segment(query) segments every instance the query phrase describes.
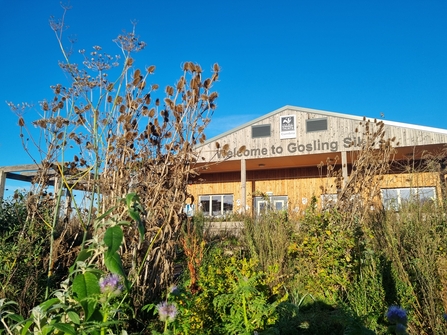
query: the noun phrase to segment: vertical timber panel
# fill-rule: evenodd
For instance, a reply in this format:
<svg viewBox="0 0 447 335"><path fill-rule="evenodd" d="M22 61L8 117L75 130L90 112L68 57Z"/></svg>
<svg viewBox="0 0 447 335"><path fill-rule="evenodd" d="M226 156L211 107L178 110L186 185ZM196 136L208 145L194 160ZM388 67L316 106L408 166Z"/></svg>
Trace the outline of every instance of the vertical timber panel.
<svg viewBox="0 0 447 335"><path fill-rule="evenodd" d="M346 185L348 180L348 168L347 155L346 151L342 151L341 153L342 159L342 169L343 185L343 189Z"/></svg>
<svg viewBox="0 0 447 335"><path fill-rule="evenodd" d="M6 184L6 172L2 170L0 170L0 202L3 199L4 195L5 188Z"/></svg>
<svg viewBox="0 0 447 335"><path fill-rule="evenodd" d="M242 158L241 161L241 204L242 212L244 213L246 209L246 162L245 158Z"/></svg>

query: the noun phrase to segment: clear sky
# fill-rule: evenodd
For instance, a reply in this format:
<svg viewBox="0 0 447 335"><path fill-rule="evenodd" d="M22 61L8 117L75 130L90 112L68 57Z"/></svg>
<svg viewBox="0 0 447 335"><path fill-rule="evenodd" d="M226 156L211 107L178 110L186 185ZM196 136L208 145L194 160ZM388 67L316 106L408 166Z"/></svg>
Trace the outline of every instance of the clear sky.
<svg viewBox="0 0 447 335"><path fill-rule="evenodd" d="M186 61L198 63L207 71L216 61L221 66L220 81L214 87L219 92L218 107L207 133L208 138L242 124L286 105L291 105L377 118L383 113L385 119L442 128L447 128L447 0L418 1L398 0L278 0L274 1L248 0L169 0L72 0L66 21L70 28L65 35L77 36L76 48L90 50L93 45L101 45L106 52L113 54L120 52L112 41L122 30L131 31L131 20L138 20L137 33L149 46L138 56L137 65L142 68L152 64L158 67L153 81L163 86L174 83L181 73L181 64ZM1 89L0 94L0 110L2 117L0 139L0 166L31 163L30 158L22 151L16 117L9 109L5 101L33 103L37 106L25 113L25 119L32 120L37 118L39 101L53 98L49 87L64 80L64 76L58 66L58 61L62 59L54 33L49 26L49 16L60 17L63 13L59 0L0 0ZM9 187L14 187L13 182L8 180Z"/></svg>

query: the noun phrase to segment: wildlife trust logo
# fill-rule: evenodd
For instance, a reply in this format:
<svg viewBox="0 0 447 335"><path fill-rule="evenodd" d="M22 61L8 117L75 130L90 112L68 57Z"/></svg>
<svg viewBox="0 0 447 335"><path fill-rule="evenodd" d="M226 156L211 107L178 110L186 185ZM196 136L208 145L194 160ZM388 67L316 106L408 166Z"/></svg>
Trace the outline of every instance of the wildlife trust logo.
<svg viewBox="0 0 447 335"><path fill-rule="evenodd" d="M296 122L295 115L286 115L284 116L280 116L280 139L283 139L296 138Z"/></svg>

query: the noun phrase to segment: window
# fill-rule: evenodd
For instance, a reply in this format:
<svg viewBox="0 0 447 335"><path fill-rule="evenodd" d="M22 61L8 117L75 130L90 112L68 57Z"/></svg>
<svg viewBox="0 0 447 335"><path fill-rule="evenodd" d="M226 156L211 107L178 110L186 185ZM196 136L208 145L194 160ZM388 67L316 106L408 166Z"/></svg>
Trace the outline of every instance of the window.
<svg viewBox="0 0 447 335"><path fill-rule="evenodd" d="M264 197L255 197L254 200L254 205L256 212L257 216L261 214L267 210L274 210L279 211L287 209L288 196L276 196L269 194L268 193L268 198Z"/></svg>
<svg viewBox="0 0 447 335"><path fill-rule="evenodd" d="M321 118L319 119L310 119L306 120L306 132L324 131L328 129L327 123L327 119L325 118Z"/></svg>
<svg viewBox="0 0 447 335"><path fill-rule="evenodd" d="M201 210L205 216L221 217L225 215L231 214L233 211L233 195L203 195L199 197L199 206Z"/></svg>
<svg viewBox="0 0 447 335"><path fill-rule="evenodd" d="M323 210L328 209L334 207L338 200L338 197L336 193L332 194L322 194L320 198L321 198L321 207Z"/></svg>
<svg viewBox="0 0 447 335"><path fill-rule="evenodd" d="M383 205L386 210L391 209L396 211L403 205L414 202L425 203L434 200L436 196L436 192L435 187L421 187L417 188L403 188L383 189L381 190L382 200Z"/></svg>
<svg viewBox="0 0 447 335"><path fill-rule="evenodd" d="M269 124L265 125L258 125L252 126L252 138L270 137L271 135L271 125Z"/></svg>

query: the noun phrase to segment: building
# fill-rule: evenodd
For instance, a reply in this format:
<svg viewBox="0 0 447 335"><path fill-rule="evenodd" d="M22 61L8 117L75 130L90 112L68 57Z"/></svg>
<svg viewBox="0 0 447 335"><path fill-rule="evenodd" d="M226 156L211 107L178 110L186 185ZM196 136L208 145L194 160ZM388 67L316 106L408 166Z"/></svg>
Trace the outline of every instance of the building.
<svg viewBox="0 0 447 335"><path fill-rule="evenodd" d="M208 140L197 148L199 153L198 164L202 166L199 176L190 180L189 190L195 199L195 203L205 215L220 217L233 212L247 210L254 214L259 213L267 204L266 194L275 209L287 209L291 211L300 212L306 208L313 196L317 197L321 206L330 201L335 201L342 185L337 185L334 179L328 178L330 166L339 171L344 184L350 181L353 165L360 149L367 139L364 127L379 128L383 121L384 138L393 139L394 155L390 158L393 162L391 170L384 175L380 182L382 201L385 205L398 204L416 194L421 198L439 198L444 177L437 171L425 171L419 170L417 174L408 170L408 166L419 165L431 155L445 153L447 140L447 130L383 120L366 119L362 117L300 107L286 106Z"/></svg>

